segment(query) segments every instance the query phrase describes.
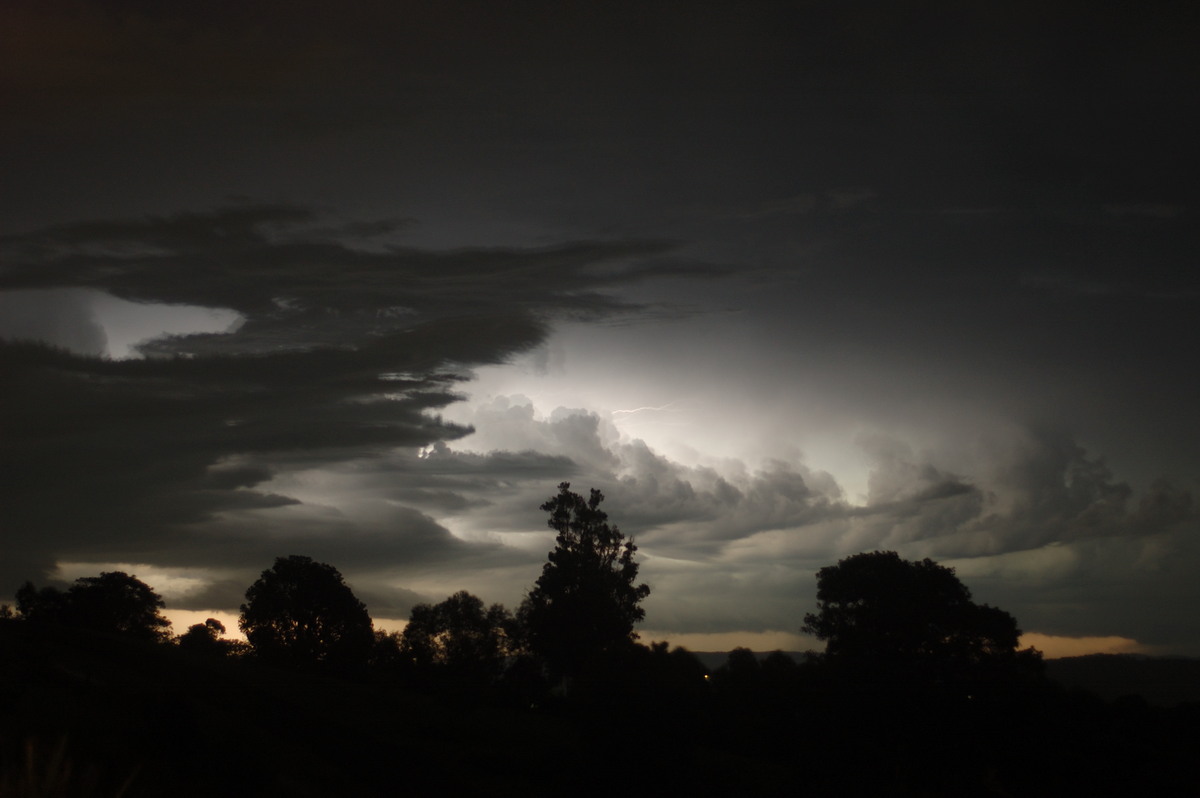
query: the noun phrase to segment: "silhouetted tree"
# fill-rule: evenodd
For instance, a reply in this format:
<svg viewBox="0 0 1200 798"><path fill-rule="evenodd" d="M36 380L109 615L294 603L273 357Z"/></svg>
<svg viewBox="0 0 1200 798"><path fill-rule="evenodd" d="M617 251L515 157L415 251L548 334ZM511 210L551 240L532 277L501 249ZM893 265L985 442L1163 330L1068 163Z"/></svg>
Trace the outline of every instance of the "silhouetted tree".
<svg viewBox="0 0 1200 798"><path fill-rule="evenodd" d="M159 613L166 604L154 590L134 576L119 571L102 573L98 576L79 578L65 593L49 586L39 590L28 582L15 594L21 617L32 623L51 623L103 633L151 641L161 641L167 639L170 622Z"/></svg>
<svg viewBox="0 0 1200 798"><path fill-rule="evenodd" d="M17 610L22 620L34 624L49 623L66 625L69 621L67 609L67 594L53 587L36 588L32 582L26 582L15 594Z"/></svg>
<svg viewBox="0 0 1200 798"><path fill-rule="evenodd" d="M781 650L777 649L761 657L743 646L730 651L725 662L713 674L714 683L722 690L735 692L764 691L773 693L773 700L777 700L782 691L792 688L801 677L801 667L792 656Z"/></svg>
<svg viewBox="0 0 1200 798"><path fill-rule="evenodd" d="M777 691L782 691L790 688L801 677L801 667L793 657L782 650L777 649L770 652L765 656L760 664L761 676L766 689Z"/></svg>
<svg viewBox="0 0 1200 798"><path fill-rule="evenodd" d="M407 663L401 652L402 632L387 632L377 629L374 633L374 642L370 659L371 665L382 673L395 673L404 669Z"/></svg>
<svg viewBox="0 0 1200 798"><path fill-rule="evenodd" d="M735 683L743 684L756 682L759 678L761 667L758 657L750 649L743 647L736 647L728 653L725 663L718 668L715 677L721 682L727 681Z"/></svg>
<svg viewBox="0 0 1200 798"><path fill-rule="evenodd" d="M637 637L632 627L645 617L639 603L651 593L648 585L636 583L639 565L633 559L636 547L631 539L627 541L617 527L608 523L606 513L599 508L604 496L593 488L588 499L570 491L566 482L559 485L559 492L540 507L551 514L547 524L557 532L556 547L549 554L541 576L520 607L518 615L529 648L557 674L571 676L596 657L628 645Z"/></svg>
<svg viewBox="0 0 1200 798"><path fill-rule="evenodd" d="M830 663L895 674L918 672L938 678L978 666L1015 658L1020 632L1013 616L997 608L973 603L970 591L956 578L954 570L927 559L917 562L903 560L894 552L879 551L855 555L818 571L818 612L805 615L804 631L826 641L825 659Z"/></svg>
<svg viewBox="0 0 1200 798"><path fill-rule="evenodd" d="M708 671L698 657L687 649L679 646L671 648L667 641L653 642L645 650L641 664L647 683L658 697L656 703L663 705L670 703L679 704L683 701L696 700L707 692L709 676Z"/></svg>
<svg viewBox="0 0 1200 798"><path fill-rule="evenodd" d="M427 673L436 670L453 679L481 683L493 679L501 673L505 658L510 651L513 621L511 614L499 603L485 609L482 600L466 591L460 591L437 605L419 604L412 609L410 619L401 636L401 656L419 670Z"/></svg>
<svg viewBox="0 0 1200 798"><path fill-rule="evenodd" d="M218 619L210 618L203 623L190 626L185 633L178 638L179 649L206 656L224 656L228 650L228 641L221 640L220 636L226 633L226 628Z"/></svg>
<svg viewBox="0 0 1200 798"><path fill-rule="evenodd" d="M357 599L336 568L307 557L294 555L277 559L273 567L265 571L246 593L247 602L240 607L239 627L246 635L257 656L274 663L300 667L318 665L335 669L344 669L367 664L374 644L373 626L365 606Z"/></svg>

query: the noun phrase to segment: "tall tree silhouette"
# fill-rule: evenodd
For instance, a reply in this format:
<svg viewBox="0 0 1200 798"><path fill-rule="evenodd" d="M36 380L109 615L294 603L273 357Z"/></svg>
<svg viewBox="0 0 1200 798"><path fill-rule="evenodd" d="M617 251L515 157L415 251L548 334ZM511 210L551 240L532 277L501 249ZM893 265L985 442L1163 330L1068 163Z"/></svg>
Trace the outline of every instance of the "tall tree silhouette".
<svg viewBox="0 0 1200 798"><path fill-rule="evenodd" d="M625 646L635 640L634 625L644 618L644 609L638 605L651 593L647 584L637 584L638 564L633 560L637 547L607 520L607 514L599 507L604 497L599 490L592 489L588 500L569 490L570 484L560 483L559 492L540 507L551 514L547 524L557 532L556 547L550 552L542 573L519 609L518 618L526 635L528 647L558 675L573 676L592 658Z"/></svg>
<svg viewBox="0 0 1200 798"><path fill-rule="evenodd" d="M374 644L373 624L363 603L357 599L336 568L304 556L292 555L278 560L246 591L247 602L241 606L239 625L258 656L275 663L300 667L317 665L334 669L348 668L366 664Z"/></svg>

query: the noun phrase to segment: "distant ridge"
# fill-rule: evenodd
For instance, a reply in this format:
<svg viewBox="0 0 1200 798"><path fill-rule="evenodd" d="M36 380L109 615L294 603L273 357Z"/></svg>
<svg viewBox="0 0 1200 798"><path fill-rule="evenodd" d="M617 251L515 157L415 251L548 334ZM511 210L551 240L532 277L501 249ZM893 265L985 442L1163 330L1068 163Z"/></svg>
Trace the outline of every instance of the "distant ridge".
<svg viewBox="0 0 1200 798"><path fill-rule="evenodd" d="M1046 660L1046 676L1064 687L1081 689L1095 694L1108 702L1124 696L1139 695L1151 704L1168 707L1190 702L1200 703L1200 659L1183 657L1157 657L1139 654L1095 654ZM725 664L730 652L692 652L711 672ZM790 651L784 652L800 663L806 659L807 652ZM770 652L754 652L761 661Z"/></svg>
<svg viewBox="0 0 1200 798"><path fill-rule="evenodd" d="M1200 659L1180 657L1156 657L1134 654L1095 654L1083 656L1046 660L1047 676L1065 687L1083 689L1110 701L1124 696L1139 695L1151 704L1168 707L1187 702L1200 702Z"/></svg>
<svg viewBox="0 0 1200 798"><path fill-rule="evenodd" d="M692 651L691 653L696 657L711 671L715 670L726 663L729 655L729 651L719 652L700 652ZM807 652L791 651L784 651L783 653L788 655L794 659L797 663L803 663L807 657ZM761 652L753 652L760 661L769 655L772 651L763 651Z"/></svg>

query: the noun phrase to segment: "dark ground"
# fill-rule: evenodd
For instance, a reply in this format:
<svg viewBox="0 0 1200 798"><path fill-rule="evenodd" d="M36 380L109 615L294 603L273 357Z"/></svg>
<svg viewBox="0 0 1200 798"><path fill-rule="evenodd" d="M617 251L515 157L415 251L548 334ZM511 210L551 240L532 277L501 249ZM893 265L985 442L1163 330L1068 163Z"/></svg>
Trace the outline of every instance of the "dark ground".
<svg viewBox="0 0 1200 798"><path fill-rule="evenodd" d="M749 678L680 685L617 679L595 681L570 701L549 697L533 703L508 691L419 688L375 675L344 679L274 670L250 661L197 658L173 646L145 645L58 630L33 630L16 621L0 621L0 796L294 796L435 794L507 796L572 795L906 795L1199 795L1200 783L1191 761L1200 732L1200 706L1165 708L1127 697L1108 702L1088 693L1044 684L964 701L928 693L900 693L806 676L803 667ZM1192 673L1186 664L1108 661L1066 662L1068 674L1117 673Z"/></svg>

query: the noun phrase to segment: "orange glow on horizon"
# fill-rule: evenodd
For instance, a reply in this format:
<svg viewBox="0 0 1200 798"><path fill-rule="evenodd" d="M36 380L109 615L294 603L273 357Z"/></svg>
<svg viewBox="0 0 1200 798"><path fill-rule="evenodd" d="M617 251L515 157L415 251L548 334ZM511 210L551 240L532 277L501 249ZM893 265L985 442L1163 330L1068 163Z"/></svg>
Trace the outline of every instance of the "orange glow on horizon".
<svg viewBox="0 0 1200 798"><path fill-rule="evenodd" d="M742 646L757 652L780 650L798 652L823 650L825 645L821 641L797 633L778 630L711 633L672 633L660 631L639 630L640 642L647 645L652 642L667 641L672 647L681 646L691 651L706 652L725 652ZM1134 639L1117 636L1075 637L1028 633L1019 638L1020 648L1033 647L1041 651L1046 659L1080 656L1092 654L1153 654L1158 652ZM172 635L181 635L192 625L214 617L226 626L225 639L245 641L245 637L238 628L238 615L227 611L168 610L163 613L172 623ZM373 621L376 631L401 632L407 622L401 619L378 618Z"/></svg>
<svg viewBox="0 0 1200 798"><path fill-rule="evenodd" d="M208 618L213 618L221 622L226 627L226 632L220 639L246 641L245 635L238 628L238 615L229 611L209 610L175 610L167 609L162 612L163 616L172 622L171 634L177 636L183 635L189 627L195 624L203 624Z"/></svg>
<svg viewBox="0 0 1200 798"><path fill-rule="evenodd" d="M1052 659L1093 654L1111 654L1152 653L1150 649L1134 639L1117 636L1072 637L1048 635L1039 633L1028 633L1021 636L1019 644L1021 648L1033 647L1041 651L1046 659Z"/></svg>

